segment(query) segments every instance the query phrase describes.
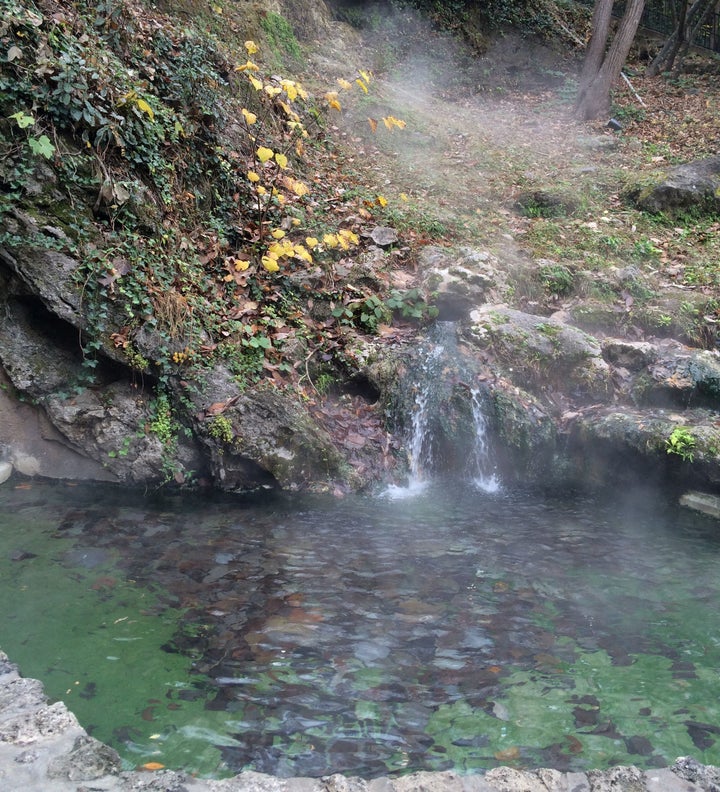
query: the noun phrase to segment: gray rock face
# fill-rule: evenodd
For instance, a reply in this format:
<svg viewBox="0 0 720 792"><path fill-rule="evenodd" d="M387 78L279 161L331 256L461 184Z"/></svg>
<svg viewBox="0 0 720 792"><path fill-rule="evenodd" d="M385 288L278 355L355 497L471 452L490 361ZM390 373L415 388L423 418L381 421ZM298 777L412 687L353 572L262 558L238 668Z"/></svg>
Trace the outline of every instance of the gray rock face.
<svg viewBox="0 0 720 792"><path fill-rule="evenodd" d="M639 209L654 213L693 209L709 213L720 211L720 157L712 157L673 168L661 177L653 185L634 191L633 196Z"/></svg>

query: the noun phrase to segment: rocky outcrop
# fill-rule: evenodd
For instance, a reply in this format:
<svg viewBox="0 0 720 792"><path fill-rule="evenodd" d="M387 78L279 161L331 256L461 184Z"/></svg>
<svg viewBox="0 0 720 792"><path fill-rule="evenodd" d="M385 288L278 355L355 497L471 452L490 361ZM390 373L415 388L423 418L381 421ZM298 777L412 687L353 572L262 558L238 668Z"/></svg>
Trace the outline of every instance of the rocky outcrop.
<svg viewBox="0 0 720 792"><path fill-rule="evenodd" d="M713 157L678 166L657 177L651 184L633 188L629 194L639 209L653 213L687 211L698 211L708 214L720 212L720 157Z"/></svg>
<svg viewBox="0 0 720 792"><path fill-rule="evenodd" d="M100 792L128 792L142 790L149 792L413 792L418 789L428 792L599 792L712 792L720 782L720 769L702 765L690 758L681 758L670 768L643 771L632 766L600 771L564 773L549 769L525 771L506 767L495 768L484 775L461 776L451 772L421 772L395 778L378 778L373 780L335 775L322 778L279 778L248 771L227 780L203 780L170 770L144 768L136 771L123 770L119 756L114 750L89 736L62 702L49 704L39 681L21 677L17 669L0 650L0 784L5 792L77 792L88 788Z"/></svg>

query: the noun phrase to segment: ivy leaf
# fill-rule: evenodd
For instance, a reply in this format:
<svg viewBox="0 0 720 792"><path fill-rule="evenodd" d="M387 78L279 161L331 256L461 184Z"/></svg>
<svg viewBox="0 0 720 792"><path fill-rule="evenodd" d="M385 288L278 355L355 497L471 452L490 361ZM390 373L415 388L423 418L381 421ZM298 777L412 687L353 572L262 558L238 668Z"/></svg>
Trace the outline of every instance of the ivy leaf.
<svg viewBox="0 0 720 792"><path fill-rule="evenodd" d="M34 117L23 112L23 111L19 111L9 116L9 118L15 120L18 126L22 129L24 129L30 126L34 125L35 121Z"/></svg>
<svg viewBox="0 0 720 792"><path fill-rule="evenodd" d="M46 135L43 135L39 138L30 138L28 142L33 153L44 157L47 159L51 159L55 152L55 147Z"/></svg>

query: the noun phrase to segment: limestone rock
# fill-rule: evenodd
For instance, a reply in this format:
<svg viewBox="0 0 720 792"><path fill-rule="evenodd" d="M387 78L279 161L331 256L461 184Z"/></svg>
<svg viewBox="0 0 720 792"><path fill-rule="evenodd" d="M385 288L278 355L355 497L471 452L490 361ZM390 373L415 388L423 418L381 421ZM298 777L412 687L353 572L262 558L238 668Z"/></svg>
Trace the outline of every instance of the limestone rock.
<svg viewBox="0 0 720 792"><path fill-rule="evenodd" d="M506 373L514 380L519 376L530 391L553 387L579 398L597 399L605 397L611 392L610 370L601 353L601 346L595 338L576 328L553 319L524 313L501 305L486 305L470 314L471 325L465 334L468 340L481 349L491 350Z"/></svg>

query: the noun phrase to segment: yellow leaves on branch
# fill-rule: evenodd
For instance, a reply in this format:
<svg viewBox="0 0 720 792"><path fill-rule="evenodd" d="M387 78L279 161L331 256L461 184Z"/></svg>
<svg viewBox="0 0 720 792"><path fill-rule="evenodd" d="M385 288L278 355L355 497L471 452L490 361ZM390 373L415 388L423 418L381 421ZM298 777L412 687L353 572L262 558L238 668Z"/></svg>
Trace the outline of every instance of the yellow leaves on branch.
<svg viewBox="0 0 720 792"><path fill-rule="evenodd" d="M336 233L331 233L323 235L323 244L330 249L339 248L343 250L348 250L353 245L359 244L359 239L358 235L348 229L341 229Z"/></svg>
<svg viewBox="0 0 720 792"><path fill-rule="evenodd" d="M274 154L273 150L267 147L261 146L256 151L256 155L258 160L263 164L272 158L273 158Z"/></svg>
<svg viewBox="0 0 720 792"><path fill-rule="evenodd" d="M254 125L257 121L257 115L247 110L247 109L243 108L241 112L244 118L247 125Z"/></svg>
<svg viewBox="0 0 720 792"><path fill-rule="evenodd" d="M277 163L280 168L285 169L288 164L288 159L286 155L281 153L275 153L274 158L275 162Z"/></svg>
<svg viewBox="0 0 720 792"><path fill-rule="evenodd" d="M394 128L403 129L406 127L406 122L390 115L382 118L383 124L388 130L392 132ZM376 132L378 125L378 121L372 118L368 118L368 122L373 132Z"/></svg>
<svg viewBox="0 0 720 792"><path fill-rule="evenodd" d="M244 44L246 50L249 55L253 55L259 52L259 48L253 40L247 40Z"/></svg>
<svg viewBox="0 0 720 792"><path fill-rule="evenodd" d="M406 122L402 120L396 118L390 115L382 119L385 126L390 132L395 127L402 130L406 127Z"/></svg>
<svg viewBox="0 0 720 792"><path fill-rule="evenodd" d="M329 91L324 94L324 97L328 104L330 108L341 111L341 105L338 99L338 91Z"/></svg>

